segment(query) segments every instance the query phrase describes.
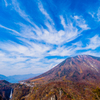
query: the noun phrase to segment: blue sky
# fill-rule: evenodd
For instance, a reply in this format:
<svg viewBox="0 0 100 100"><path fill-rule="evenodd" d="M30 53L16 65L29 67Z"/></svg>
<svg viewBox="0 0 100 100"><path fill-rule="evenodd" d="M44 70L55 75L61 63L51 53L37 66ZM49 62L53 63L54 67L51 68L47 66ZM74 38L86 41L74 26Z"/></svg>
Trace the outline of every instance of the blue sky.
<svg viewBox="0 0 100 100"><path fill-rule="evenodd" d="M0 74L6 75L9 76L9 75L26 74L32 73L34 74L38 73L42 73L52 68L68 57L71 57L77 55L91 55L100 57L100 0L0 0Z"/></svg>

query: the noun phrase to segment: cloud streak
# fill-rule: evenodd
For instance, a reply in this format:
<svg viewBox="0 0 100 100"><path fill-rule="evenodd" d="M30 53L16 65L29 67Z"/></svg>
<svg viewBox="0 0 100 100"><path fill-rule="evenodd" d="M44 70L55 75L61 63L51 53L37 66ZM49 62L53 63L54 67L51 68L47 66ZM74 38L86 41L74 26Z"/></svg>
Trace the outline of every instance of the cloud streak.
<svg viewBox="0 0 100 100"><path fill-rule="evenodd" d="M6 0L4 0L6 8L8 5L8 4Z"/></svg>
<svg viewBox="0 0 100 100"><path fill-rule="evenodd" d="M32 21L32 19L28 14L27 15L25 11L20 8L20 4L16 1L18 0L12 0L12 4L14 8L14 9L21 17L32 25L35 26L35 25Z"/></svg>
<svg viewBox="0 0 100 100"><path fill-rule="evenodd" d="M81 32L85 31L83 30L87 30L89 29L87 25L86 23L85 25L85 21L82 25L82 23L78 26L81 26L79 27L83 29L79 30L78 29L78 28L74 26L73 26L72 22L71 22L67 24L66 25L63 17L59 17L61 18L61 24L63 25L64 29L65 30L61 30L57 31L56 28L52 25L48 23L44 24L47 26L47 29L43 28L44 27L40 28L36 28L30 27L28 29L28 26L25 26L23 25L24 28L22 29L27 29L27 32L23 31L21 32L24 32L24 36L26 34L26 36L28 35L28 39L29 37L35 39L39 41L43 41L47 43L59 45L63 44L67 42L69 42L75 39L81 35ZM30 31L30 34L28 34L26 33L29 33Z"/></svg>
<svg viewBox="0 0 100 100"><path fill-rule="evenodd" d="M96 35L88 40L90 40L90 41L86 48L86 49L90 49L94 50L99 47L100 47L100 37L97 35Z"/></svg>
<svg viewBox="0 0 100 100"><path fill-rule="evenodd" d="M49 21L53 24L54 24L53 20L51 19L49 15L43 7L42 3L39 1L38 4L39 9L42 13L43 14L44 14Z"/></svg>
<svg viewBox="0 0 100 100"><path fill-rule="evenodd" d="M20 33L13 29L11 29L0 24L0 28L2 28L6 30L10 31L14 34L15 34L19 35Z"/></svg>

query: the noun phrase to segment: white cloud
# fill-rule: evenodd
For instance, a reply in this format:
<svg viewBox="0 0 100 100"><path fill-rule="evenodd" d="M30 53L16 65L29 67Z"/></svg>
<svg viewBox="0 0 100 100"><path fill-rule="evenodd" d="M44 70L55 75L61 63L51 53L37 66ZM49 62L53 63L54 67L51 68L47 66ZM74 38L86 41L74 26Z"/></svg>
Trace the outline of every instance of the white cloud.
<svg viewBox="0 0 100 100"><path fill-rule="evenodd" d="M83 45L81 41L80 41L73 43L73 45L78 47L82 47L82 45Z"/></svg>
<svg viewBox="0 0 100 100"><path fill-rule="evenodd" d="M35 39L39 41L44 41L46 43L60 45L64 43L69 42L75 39L81 35L82 30L80 31L75 27L74 27L72 23L70 23L66 24L66 26L64 30L61 30L57 31L55 27L52 25L48 23L45 23L45 25L46 25L48 29L46 29L42 27L38 28L34 28L30 26L26 26L22 24L22 26L21 35L22 33L24 37L27 38L27 37L33 39Z"/></svg>
<svg viewBox="0 0 100 100"><path fill-rule="evenodd" d="M93 50L97 48L98 47L100 47L100 37L97 35L96 35L88 40L90 40L90 41L86 48L87 49L92 49Z"/></svg>
<svg viewBox="0 0 100 100"><path fill-rule="evenodd" d="M90 55L98 57L100 57L100 52L96 53L98 52L92 51L87 51L80 54L85 55Z"/></svg>
<svg viewBox="0 0 100 100"><path fill-rule="evenodd" d="M50 69L54 66L60 63L63 59L54 59L48 60L50 59L46 59L43 57L41 57L37 55L37 57L33 58L34 57L30 58L31 56L26 57L25 55L21 56L23 55L19 54L19 52L13 52L5 53L2 51L0 51L0 67L1 65L0 69L0 73L3 74L8 75L6 76L10 75L19 74L24 74L35 73L33 74L37 73L41 73L46 71ZM9 48L11 48L10 46Z"/></svg>
<svg viewBox="0 0 100 100"><path fill-rule="evenodd" d="M47 22L44 24L46 25L48 29L44 29L43 27L41 28L34 28L36 29L32 28L29 29L31 34L33 33L33 36L30 37L39 41L43 41L47 43L59 45L63 44L67 42L69 42L75 39L81 35L81 32L85 31L83 30L88 30L89 28L87 24L86 25L84 20L80 18L80 20L78 21L76 21L78 25L78 26L82 28L80 31L77 27L73 26L72 22L68 21L70 22L66 24L65 21L65 19L61 16L60 15L61 22L62 26L63 24L64 30L61 30L57 31L55 27Z"/></svg>
<svg viewBox="0 0 100 100"><path fill-rule="evenodd" d="M78 50L81 51L81 54L88 54L88 52L89 52L90 55L92 55L92 53L90 53L90 52L93 52L93 51L87 51L87 50L91 49L91 50L95 50L96 48L100 47L100 37L98 35L95 35L94 37L91 38L88 38L89 41L89 43L86 43L86 46L83 46L82 42L80 41L79 42L73 43L73 45L72 45L74 47L75 46L74 50L75 52L78 51ZM96 55L96 53L94 52L93 55ZM86 50L86 51L82 51L82 50ZM98 53L97 54L98 54Z"/></svg>
<svg viewBox="0 0 100 100"><path fill-rule="evenodd" d="M97 11L93 12L94 11L88 12L92 17L92 19L93 17L95 21L99 22L100 20L100 6Z"/></svg>
<svg viewBox="0 0 100 100"><path fill-rule="evenodd" d="M61 17L60 15L61 23L63 26L63 28L67 28L66 27L65 21L62 15Z"/></svg>
<svg viewBox="0 0 100 100"><path fill-rule="evenodd" d="M70 56L74 54L75 53L74 48L73 46L69 47L68 47L62 46L64 47L58 47L57 49L53 50L52 50L49 52L50 56Z"/></svg>
<svg viewBox="0 0 100 100"><path fill-rule="evenodd" d="M77 20L80 19L78 15L77 17L75 14L74 18Z"/></svg>
<svg viewBox="0 0 100 100"><path fill-rule="evenodd" d="M100 6L97 13L98 21L100 21Z"/></svg>
<svg viewBox="0 0 100 100"><path fill-rule="evenodd" d="M34 26L35 26L35 28L31 26L22 24L23 23L19 23L19 24L21 27L20 34L21 32L22 37L30 39L31 37L31 39L35 39L39 41L44 41L46 43L59 45L63 44L67 42L69 42L75 39L81 35L81 31L82 32L85 30L89 29L89 28L84 19L83 19L78 16L74 16L74 18L76 21L77 25L81 28L83 29L80 30L76 27L73 25L71 21L68 21L70 22L66 24L65 21L65 20L61 14L60 16L61 24L63 25L64 29L65 30L59 30L59 31L55 28L54 24L50 24L53 23L53 21L50 17L49 15L43 7L42 3L39 0L38 6L40 10L46 17L50 22L51 20L51 23L50 23L47 21L46 20L45 24L47 27L47 29L45 29L45 28L41 26L42 27L39 27L32 22L30 16L25 13L20 7L19 3L15 0L12 0L13 6L14 4L14 9L18 12L21 17L23 17L23 18Z"/></svg>
<svg viewBox="0 0 100 100"><path fill-rule="evenodd" d="M43 7L43 6L42 4L39 0L38 5L39 8L42 13L43 14L44 14L49 21L53 24L54 24L53 20L51 19L49 15Z"/></svg>
<svg viewBox="0 0 100 100"><path fill-rule="evenodd" d="M8 41L8 43L4 43L0 42L0 48L4 50L8 50L6 51L14 53L13 52L16 54L20 54L24 56L38 57L40 57L41 56L49 50L50 50L51 47L46 45L41 44L37 44L33 42L28 42L29 46L24 46L11 41Z"/></svg>
<svg viewBox="0 0 100 100"><path fill-rule="evenodd" d="M90 50L88 49L94 50L99 47L100 47L100 37L97 35L94 36L90 38L87 38L88 41L89 39L89 43L86 43L86 46L83 47L83 45L81 41L74 43L73 42L73 46L75 46L77 47L73 50L77 50L75 51L80 50ZM91 54L92 54L92 53L91 52Z"/></svg>
<svg viewBox="0 0 100 100"><path fill-rule="evenodd" d="M30 43L28 47L20 45L10 41L10 43L8 40L8 43L4 43L0 42L1 46L0 44L0 47L2 51L0 51L0 67L1 65L0 69L1 71L0 71L1 75L2 73L3 70L3 74L8 75L20 74L33 73L38 73L35 71L39 69L40 73L42 71L46 71L47 67L49 67L49 64L45 64L42 60L44 60L45 57L47 52L50 48L49 47L42 44L43 45L32 43ZM7 72L8 69L8 73L5 73L4 72ZM46 67L46 69L43 68Z"/></svg>
<svg viewBox="0 0 100 100"><path fill-rule="evenodd" d="M76 25L78 26L83 30L87 30L91 28L87 26L89 25L87 25L85 20L80 16L74 16L75 22L76 20Z"/></svg>
<svg viewBox="0 0 100 100"><path fill-rule="evenodd" d="M35 37L39 40L42 40L46 42L47 43L49 43L59 45L73 40L79 36L80 34L77 29L78 28L73 27L71 23L70 25L67 25L65 30L62 30L58 31L54 28L52 28L52 31L50 31L45 29L44 28L42 32L43 34L37 37Z"/></svg>
<svg viewBox="0 0 100 100"><path fill-rule="evenodd" d="M13 29L11 29L0 24L0 28L2 28L12 32L14 35L16 33L18 36L20 33Z"/></svg>
<svg viewBox="0 0 100 100"><path fill-rule="evenodd" d="M6 8L8 5L8 4L6 0L4 0Z"/></svg>
<svg viewBox="0 0 100 100"><path fill-rule="evenodd" d="M32 18L22 9L21 8L20 4L16 1L18 0L12 0L12 5L14 6L14 10L24 19L32 25L36 27L37 27L32 20Z"/></svg>
<svg viewBox="0 0 100 100"><path fill-rule="evenodd" d="M95 13L93 12L89 12L89 14L93 17L91 18L95 18Z"/></svg>

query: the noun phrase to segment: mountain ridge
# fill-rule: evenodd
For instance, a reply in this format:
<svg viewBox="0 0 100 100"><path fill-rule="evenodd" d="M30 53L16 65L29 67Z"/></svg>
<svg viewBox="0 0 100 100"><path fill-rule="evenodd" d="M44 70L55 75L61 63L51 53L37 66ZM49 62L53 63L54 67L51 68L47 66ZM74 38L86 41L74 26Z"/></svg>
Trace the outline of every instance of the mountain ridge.
<svg viewBox="0 0 100 100"><path fill-rule="evenodd" d="M7 76L0 74L0 80L6 80L10 82L11 83L18 83L20 81L34 77L40 74L30 74L18 75Z"/></svg>

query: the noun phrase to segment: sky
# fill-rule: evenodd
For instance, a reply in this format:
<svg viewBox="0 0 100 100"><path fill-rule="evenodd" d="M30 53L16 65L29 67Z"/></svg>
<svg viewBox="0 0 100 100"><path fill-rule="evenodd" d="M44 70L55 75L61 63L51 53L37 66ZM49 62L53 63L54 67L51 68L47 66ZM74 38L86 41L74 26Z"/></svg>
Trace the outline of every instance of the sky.
<svg viewBox="0 0 100 100"><path fill-rule="evenodd" d="M0 74L7 75L5 76L16 75L28 74L32 73L34 74L46 72L64 60L64 59L78 55L90 55L100 57L100 0L0 0Z"/></svg>

